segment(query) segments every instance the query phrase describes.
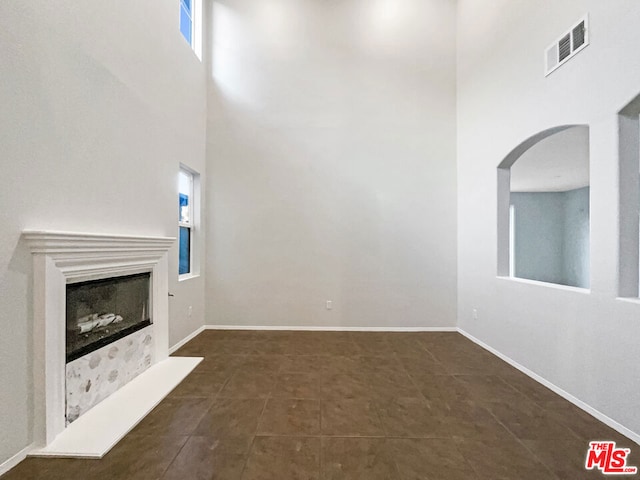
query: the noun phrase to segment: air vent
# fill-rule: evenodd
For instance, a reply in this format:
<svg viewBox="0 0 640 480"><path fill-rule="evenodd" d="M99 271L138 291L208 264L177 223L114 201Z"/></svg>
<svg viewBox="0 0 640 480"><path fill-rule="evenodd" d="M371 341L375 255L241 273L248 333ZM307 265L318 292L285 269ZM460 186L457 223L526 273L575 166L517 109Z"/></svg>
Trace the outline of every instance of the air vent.
<svg viewBox="0 0 640 480"><path fill-rule="evenodd" d="M571 36L572 35L568 34L562 38L558 44L559 56L559 62L561 62L568 58L571 54L572 49L571 48Z"/></svg>
<svg viewBox="0 0 640 480"><path fill-rule="evenodd" d="M577 26L573 28L572 32L573 46L574 50L576 50L584 45L586 40L586 32L585 21L581 21Z"/></svg>
<svg viewBox="0 0 640 480"><path fill-rule="evenodd" d="M588 16L586 16L581 20L567 32L560 37L561 38L546 49L545 53L545 75L548 75L554 71L575 55L589 44L588 27Z"/></svg>

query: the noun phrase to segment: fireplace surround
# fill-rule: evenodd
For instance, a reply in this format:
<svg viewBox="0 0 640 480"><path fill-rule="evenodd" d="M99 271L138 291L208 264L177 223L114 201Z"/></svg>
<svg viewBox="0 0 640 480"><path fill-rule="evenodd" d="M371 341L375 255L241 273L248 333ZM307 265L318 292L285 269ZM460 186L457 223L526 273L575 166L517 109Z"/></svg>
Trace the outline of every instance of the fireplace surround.
<svg viewBox="0 0 640 480"><path fill-rule="evenodd" d="M52 443L66 428L65 393L65 368L67 361L67 324L66 309L67 287L82 282L99 282L107 278L129 276L133 278L149 275L149 296L148 313L138 311L143 307L133 307L139 314L153 320L153 325L146 324L145 328L152 329L151 366L168 357L168 269L167 252L175 239L166 237L150 237L42 231L25 231L22 235L33 253L34 337L34 445L38 448L43 448ZM93 320L93 313L118 315L117 312L100 311L87 314L88 318L80 320L86 330Z"/></svg>

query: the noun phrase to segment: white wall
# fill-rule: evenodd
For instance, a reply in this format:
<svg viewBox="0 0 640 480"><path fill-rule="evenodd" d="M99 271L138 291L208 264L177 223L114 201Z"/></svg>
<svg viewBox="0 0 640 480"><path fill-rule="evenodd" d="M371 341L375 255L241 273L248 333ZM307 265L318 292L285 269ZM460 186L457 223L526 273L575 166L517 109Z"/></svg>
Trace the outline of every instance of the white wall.
<svg viewBox="0 0 640 480"><path fill-rule="evenodd" d="M180 160L205 173L205 70L178 32L178 5L170 0L87 2L33 0L28 2L0 1L0 211L0 433L0 465L31 442L32 317L31 256L20 237L22 230L33 229L173 236L177 234L177 173ZM177 284L177 248L170 251L171 291L176 295L171 301L170 343L175 343L203 324L203 278ZM187 305L193 305L193 317L187 318Z"/></svg>
<svg viewBox="0 0 640 480"><path fill-rule="evenodd" d="M590 240L589 203L590 191L589 186L564 192L564 201L563 264L564 284L585 288L589 288L590 274L590 261L589 248Z"/></svg>
<svg viewBox="0 0 640 480"><path fill-rule="evenodd" d="M640 434L640 362L636 359L640 342L640 304L617 300L617 209L617 111L638 94L640 87L640 67L635 46L640 45L640 4L633 0L606 2L594 0L537 1L529 0L460 0L458 6L458 184L459 198L458 262L459 327L635 432ZM496 248L496 167L511 150L531 135L555 125L582 124L590 125L591 197L591 293L497 278ZM546 79L543 73L543 50L586 13L591 12L591 45ZM479 320L472 320L472 308L479 310Z"/></svg>
<svg viewBox="0 0 640 480"><path fill-rule="evenodd" d="M565 196L563 192L511 192L510 201L514 209L515 222L513 226L514 232L514 277L556 283L565 284L564 270L565 262L564 256Z"/></svg>
<svg viewBox="0 0 640 480"><path fill-rule="evenodd" d="M214 0L213 9L212 85L209 92L208 159L209 221L206 295L208 323L241 325L386 326L455 326L456 312L455 21L455 2L451 0L346 0L338 3L313 0ZM325 310L325 300L333 300L333 311Z"/></svg>

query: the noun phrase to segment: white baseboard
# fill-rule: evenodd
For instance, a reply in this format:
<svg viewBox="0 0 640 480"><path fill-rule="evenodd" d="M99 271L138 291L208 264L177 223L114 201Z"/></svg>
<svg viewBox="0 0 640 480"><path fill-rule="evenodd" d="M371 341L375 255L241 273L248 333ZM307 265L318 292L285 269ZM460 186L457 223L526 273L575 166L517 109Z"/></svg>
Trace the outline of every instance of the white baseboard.
<svg viewBox="0 0 640 480"><path fill-rule="evenodd" d="M173 346L169 348L169 355L173 354L174 352L191 340L203 331L205 330L205 326L201 326L196 330L180 341Z"/></svg>
<svg viewBox="0 0 640 480"><path fill-rule="evenodd" d="M543 385L570 402L634 442L640 445L640 434L636 433L579 399L532 371L521 365L512 359L468 333L459 327L457 331L468 339L490 352L539 383Z"/></svg>
<svg viewBox="0 0 640 480"><path fill-rule="evenodd" d="M202 328L209 330L257 330L280 331L343 331L366 332L458 332L457 327L360 327L338 326L259 326L237 325L206 325Z"/></svg>
<svg viewBox="0 0 640 480"><path fill-rule="evenodd" d="M1 464L0 465L0 476L6 473L17 465L25 459L29 453L33 449L33 445L29 445Z"/></svg>

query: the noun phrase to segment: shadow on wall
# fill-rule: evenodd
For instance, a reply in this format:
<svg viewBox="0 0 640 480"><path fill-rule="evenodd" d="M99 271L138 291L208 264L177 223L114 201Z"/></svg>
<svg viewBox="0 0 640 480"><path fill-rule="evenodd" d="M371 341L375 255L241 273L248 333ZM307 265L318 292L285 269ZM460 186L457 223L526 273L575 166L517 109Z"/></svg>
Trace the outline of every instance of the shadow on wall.
<svg viewBox="0 0 640 480"><path fill-rule="evenodd" d="M499 187L498 197L500 225L499 236L499 275L514 277L589 289L589 253L590 249L589 194L589 130L587 126L565 126L545 131L533 137L514 150L498 167Z"/></svg>

